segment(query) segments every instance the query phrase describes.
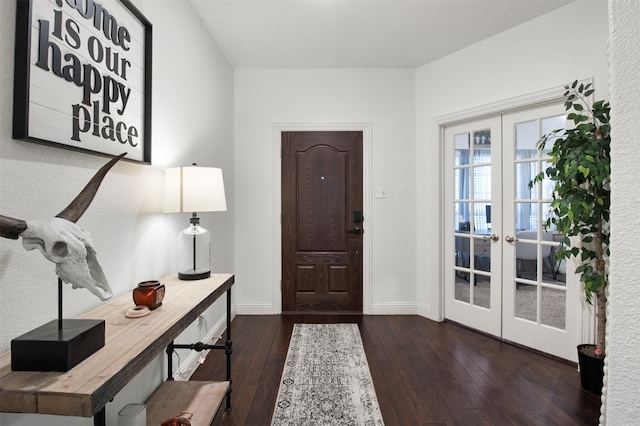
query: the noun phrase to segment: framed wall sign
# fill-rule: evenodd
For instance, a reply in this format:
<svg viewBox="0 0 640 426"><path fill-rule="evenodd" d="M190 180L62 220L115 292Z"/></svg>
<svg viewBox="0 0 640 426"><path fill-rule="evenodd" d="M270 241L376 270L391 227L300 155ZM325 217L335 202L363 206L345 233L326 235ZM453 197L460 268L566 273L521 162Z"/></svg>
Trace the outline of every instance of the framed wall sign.
<svg viewBox="0 0 640 426"><path fill-rule="evenodd" d="M17 0L14 93L13 138L49 144L61 147L103 154L111 156L127 152L127 159L151 164L151 91L152 25L129 0Z"/></svg>

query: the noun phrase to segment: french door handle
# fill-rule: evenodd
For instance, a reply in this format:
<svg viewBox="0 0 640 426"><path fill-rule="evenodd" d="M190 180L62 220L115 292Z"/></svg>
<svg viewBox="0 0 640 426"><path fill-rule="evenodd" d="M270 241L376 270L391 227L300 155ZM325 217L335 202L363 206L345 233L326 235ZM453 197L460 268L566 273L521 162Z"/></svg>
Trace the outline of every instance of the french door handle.
<svg viewBox="0 0 640 426"><path fill-rule="evenodd" d="M495 234L491 234L490 236L483 236L482 238L485 240L489 240L494 241L494 242L499 240L499 235Z"/></svg>
<svg viewBox="0 0 640 426"><path fill-rule="evenodd" d="M510 235L507 235L505 238L505 240L506 242L511 244L512 243L518 240L514 237Z"/></svg>
<svg viewBox="0 0 640 426"><path fill-rule="evenodd" d="M348 230L345 232L357 235L359 235L363 234L363 230L360 228L355 228L351 230Z"/></svg>

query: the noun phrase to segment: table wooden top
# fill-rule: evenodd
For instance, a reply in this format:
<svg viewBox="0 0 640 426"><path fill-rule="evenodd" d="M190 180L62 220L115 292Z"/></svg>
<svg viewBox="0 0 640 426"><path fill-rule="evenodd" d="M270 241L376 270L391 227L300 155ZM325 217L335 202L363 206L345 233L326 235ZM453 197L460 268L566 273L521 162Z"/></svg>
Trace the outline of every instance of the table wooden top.
<svg viewBox="0 0 640 426"><path fill-rule="evenodd" d="M210 278L196 281L180 281L175 275L160 278L166 289L163 304L148 315L140 318L126 318L125 313L134 306L131 291L79 317L105 320L105 346L88 358L67 372L36 372L12 371L10 352L0 353L0 412L53 414L57 415L91 417L101 410L129 381L157 356L191 323L234 284L234 274L214 274Z"/></svg>

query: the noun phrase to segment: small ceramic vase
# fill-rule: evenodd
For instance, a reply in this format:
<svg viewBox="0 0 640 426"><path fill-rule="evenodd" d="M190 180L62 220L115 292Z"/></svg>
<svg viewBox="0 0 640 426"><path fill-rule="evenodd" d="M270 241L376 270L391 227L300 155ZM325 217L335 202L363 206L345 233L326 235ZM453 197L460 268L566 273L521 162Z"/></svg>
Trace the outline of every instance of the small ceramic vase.
<svg viewBox="0 0 640 426"><path fill-rule="evenodd" d="M136 306L146 306L152 310L160 306L162 303L165 293L165 286L156 280L151 280L145 281L139 283L137 288L133 289L133 300Z"/></svg>

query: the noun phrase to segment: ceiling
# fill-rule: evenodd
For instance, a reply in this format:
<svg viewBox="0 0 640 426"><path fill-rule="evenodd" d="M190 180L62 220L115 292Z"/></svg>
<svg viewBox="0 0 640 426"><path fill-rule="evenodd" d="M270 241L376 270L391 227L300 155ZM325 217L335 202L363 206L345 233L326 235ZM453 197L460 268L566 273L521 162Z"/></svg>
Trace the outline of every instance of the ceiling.
<svg viewBox="0 0 640 426"><path fill-rule="evenodd" d="M191 0L192 4L234 68L415 68L426 64L570 3L575 0Z"/></svg>

